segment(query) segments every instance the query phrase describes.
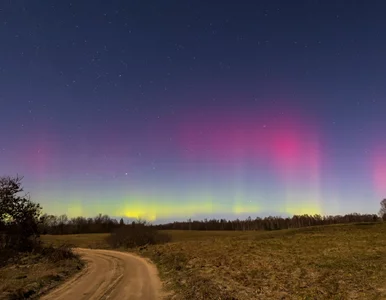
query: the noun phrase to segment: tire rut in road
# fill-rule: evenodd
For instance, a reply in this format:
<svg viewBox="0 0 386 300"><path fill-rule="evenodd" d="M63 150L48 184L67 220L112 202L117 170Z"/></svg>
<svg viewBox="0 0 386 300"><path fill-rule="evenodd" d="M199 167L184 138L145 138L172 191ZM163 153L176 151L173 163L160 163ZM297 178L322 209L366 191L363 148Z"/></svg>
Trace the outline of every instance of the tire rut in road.
<svg viewBox="0 0 386 300"><path fill-rule="evenodd" d="M113 269L115 270L114 275L116 275L112 277L112 280L104 292L100 297L99 299L102 300L108 299L111 294L114 290L117 285L121 282L124 275L124 266L122 260L107 254L99 254L102 256L108 257L114 262L114 266Z"/></svg>

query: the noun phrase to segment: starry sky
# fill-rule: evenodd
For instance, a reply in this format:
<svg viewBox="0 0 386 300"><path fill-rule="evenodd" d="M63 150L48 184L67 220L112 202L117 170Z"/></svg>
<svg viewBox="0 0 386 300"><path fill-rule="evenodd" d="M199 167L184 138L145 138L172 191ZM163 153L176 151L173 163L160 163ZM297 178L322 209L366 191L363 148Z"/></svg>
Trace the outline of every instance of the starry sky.
<svg viewBox="0 0 386 300"><path fill-rule="evenodd" d="M385 2L373 0L359 1L278 0L256 1L138 1L92 1L0 0L0 175L23 175L25 188L47 213L90 216L100 213L154 221L212 217L229 219L271 215L314 214L377 213L380 201L386 196L386 38Z"/></svg>

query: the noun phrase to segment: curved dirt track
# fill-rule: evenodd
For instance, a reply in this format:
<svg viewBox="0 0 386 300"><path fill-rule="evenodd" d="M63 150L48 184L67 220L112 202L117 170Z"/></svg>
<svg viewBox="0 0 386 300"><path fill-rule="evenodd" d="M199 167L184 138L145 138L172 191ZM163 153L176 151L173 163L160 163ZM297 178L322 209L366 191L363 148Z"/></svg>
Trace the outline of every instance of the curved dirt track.
<svg viewBox="0 0 386 300"><path fill-rule="evenodd" d="M79 273L40 299L45 300L72 300L101 299L122 300L126 299L141 300L151 300L160 299L160 293L161 283L157 274L157 269L151 264L142 258L129 253L107 250L81 249L75 249L87 263L86 267Z"/></svg>

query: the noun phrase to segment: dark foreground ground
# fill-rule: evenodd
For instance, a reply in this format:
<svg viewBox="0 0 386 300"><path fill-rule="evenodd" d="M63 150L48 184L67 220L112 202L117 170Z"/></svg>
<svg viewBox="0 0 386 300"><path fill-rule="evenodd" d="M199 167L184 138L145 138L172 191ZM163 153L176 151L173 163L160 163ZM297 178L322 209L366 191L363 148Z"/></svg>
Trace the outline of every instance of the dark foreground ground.
<svg viewBox="0 0 386 300"><path fill-rule="evenodd" d="M21 253L14 255L4 264L0 268L0 299L35 299L39 298L41 294L55 287L79 271L84 267L84 262L67 247L62 247L56 248L48 247L41 250L37 250L33 253ZM6 255L2 251L0 255ZM4 261L4 256L1 260Z"/></svg>
<svg viewBox="0 0 386 300"><path fill-rule="evenodd" d="M136 252L149 258L157 264L161 276L167 289L171 290L170 297L174 299L292 299L386 299L386 224L363 223L357 224L305 228L296 230L287 230L272 232L222 232L168 231L172 236L173 242L163 245L149 246ZM79 247L102 248L109 248L105 241L106 234L92 234L88 235L50 236L42 237L46 243L60 244L64 242L69 242Z"/></svg>

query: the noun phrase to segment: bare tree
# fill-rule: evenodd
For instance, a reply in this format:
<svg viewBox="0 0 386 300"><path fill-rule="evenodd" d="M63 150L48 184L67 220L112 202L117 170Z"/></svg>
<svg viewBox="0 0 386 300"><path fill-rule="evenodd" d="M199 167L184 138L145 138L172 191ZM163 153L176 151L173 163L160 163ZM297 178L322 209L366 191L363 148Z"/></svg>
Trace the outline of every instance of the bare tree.
<svg viewBox="0 0 386 300"><path fill-rule="evenodd" d="M386 220L386 198L384 199L380 202L381 207L378 214L379 214L380 217L384 220Z"/></svg>

